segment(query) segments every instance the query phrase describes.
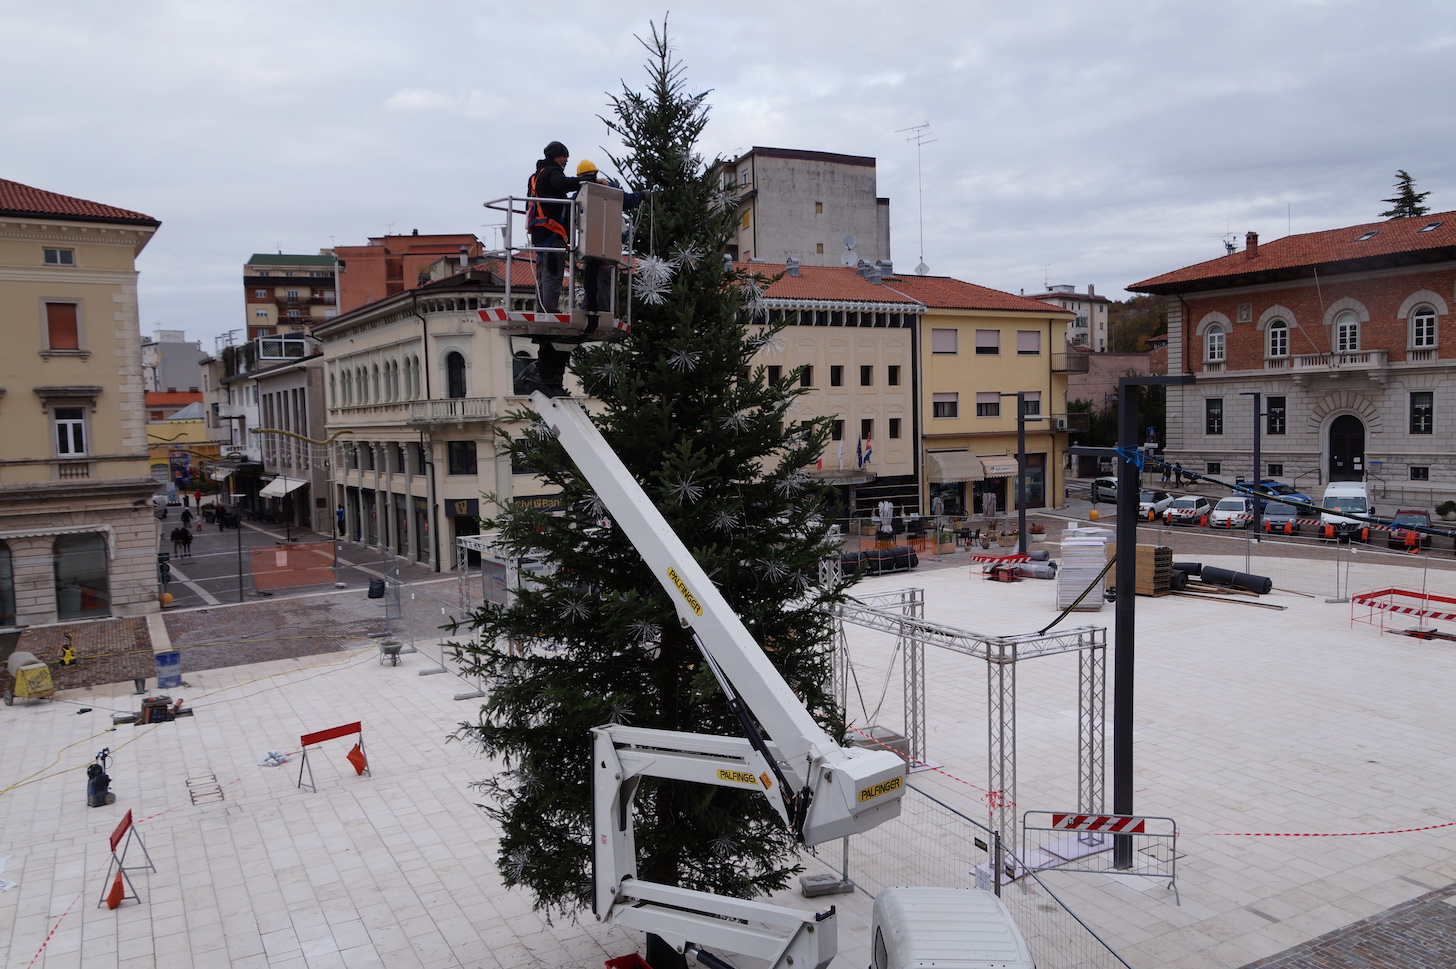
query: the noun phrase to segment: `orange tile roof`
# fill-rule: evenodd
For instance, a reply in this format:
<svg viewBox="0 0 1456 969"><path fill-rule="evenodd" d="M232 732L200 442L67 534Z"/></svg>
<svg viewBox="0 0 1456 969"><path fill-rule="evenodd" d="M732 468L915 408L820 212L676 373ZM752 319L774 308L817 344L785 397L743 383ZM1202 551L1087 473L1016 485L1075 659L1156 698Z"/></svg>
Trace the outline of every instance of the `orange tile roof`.
<svg viewBox="0 0 1456 969"><path fill-rule="evenodd" d="M34 188L14 181L0 179L0 214L45 217L90 221L116 222L160 226L159 221L142 213Z"/></svg>
<svg viewBox="0 0 1456 969"><path fill-rule="evenodd" d="M1074 315L1069 311L1028 298L948 277L932 276L896 276L885 278L883 285L900 291L931 308L985 310L1027 312L1045 315L1049 312L1070 317Z"/></svg>
<svg viewBox="0 0 1456 969"><path fill-rule="evenodd" d="M799 277L787 275L783 265L777 264L737 262L734 267L747 272L770 277L785 273L767 289L766 296L771 299L825 300L831 301L915 304L916 300L883 285L872 284L853 269L842 267L801 266Z"/></svg>
<svg viewBox="0 0 1456 969"><path fill-rule="evenodd" d="M1168 293L1195 288L1211 288L1208 284L1218 280L1234 280L1266 273L1278 273L1284 277L1300 274L1291 271L1332 264L1348 264L1384 257L1398 263L1450 257L1438 251L1456 249L1456 211L1293 235L1260 243L1252 257L1247 249L1160 275L1128 286L1129 291ZM1427 232L1421 230L1434 223L1441 224ZM1358 241L1368 233L1375 233L1368 238Z"/></svg>
<svg viewBox="0 0 1456 969"><path fill-rule="evenodd" d="M203 396L200 391L190 392L178 391L174 392L160 391L149 391L144 394L146 407L184 406L190 403L202 401Z"/></svg>

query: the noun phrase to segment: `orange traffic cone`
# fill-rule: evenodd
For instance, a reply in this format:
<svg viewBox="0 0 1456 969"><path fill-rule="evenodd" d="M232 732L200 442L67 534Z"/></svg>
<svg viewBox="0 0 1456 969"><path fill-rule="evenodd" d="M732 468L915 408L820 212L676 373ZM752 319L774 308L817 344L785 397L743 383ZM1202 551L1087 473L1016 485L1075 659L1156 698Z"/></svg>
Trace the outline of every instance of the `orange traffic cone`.
<svg viewBox="0 0 1456 969"><path fill-rule="evenodd" d="M114 882L105 899L108 908L113 910L117 908L125 896L125 891L122 872L118 869Z"/></svg>

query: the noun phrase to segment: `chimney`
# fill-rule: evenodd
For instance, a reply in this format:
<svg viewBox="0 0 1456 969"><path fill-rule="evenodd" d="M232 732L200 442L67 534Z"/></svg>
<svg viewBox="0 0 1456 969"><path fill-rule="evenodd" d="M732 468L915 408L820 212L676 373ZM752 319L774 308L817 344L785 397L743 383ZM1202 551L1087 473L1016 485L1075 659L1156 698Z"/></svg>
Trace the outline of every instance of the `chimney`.
<svg viewBox="0 0 1456 969"><path fill-rule="evenodd" d="M1095 297L1095 287L1093 284L1089 284L1088 289L1088 293L1089 297Z"/></svg>
<svg viewBox="0 0 1456 969"><path fill-rule="evenodd" d="M1257 232L1250 231L1246 233L1246 258L1256 258L1258 254L1259 240Z"/></svg>
<svg viewBox="0 0 1456 969"><path fill-rule="evenodd" d="M800 276L800 260L794 257L788 257L786 260L786 274L794 278Z"/></svg>

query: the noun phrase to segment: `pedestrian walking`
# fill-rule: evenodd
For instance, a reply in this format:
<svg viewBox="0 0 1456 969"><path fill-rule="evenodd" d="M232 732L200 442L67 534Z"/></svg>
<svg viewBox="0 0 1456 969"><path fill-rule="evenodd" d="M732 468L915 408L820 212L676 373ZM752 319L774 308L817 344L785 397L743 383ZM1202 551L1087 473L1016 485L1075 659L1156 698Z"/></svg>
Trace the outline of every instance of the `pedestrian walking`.
<svg viewBox="0 0 1456 969"><path fill-rule="evenodd" d="M181 516L182 528L190 530L191 523L194 517L192 512L189 507L184 507Z"/></svg>
<svg viewBox="0 0 1456 969"><path fill-rule="evenodd" d="M191 547L193 540L192 530L185 528L181 530L182 544L182 558L191 558Z"/></svg>
<svg viewBox="0 0 1456 969"><path fill-rule="evenodd" d="M1174 472L1175 476L1175 486L1181 487L1183 483L1183 478L1184 472L1180 463L1176 463Z"/></svg>
<svg viewBox="0 0 1456 969"><path fill-rule="evenodd" d="M345 508L342 504L337 507L336 513L337 527L338 533L341 537L345 534L346 520Z"/></svg>
<svg viewBox="0 0 1456 969"><path fill-rule="evenodd" d="M185 538L183 536L190 536L190 532L185 529L179 527L173 529L170 536L173 547L173 554L179 557L182 555Z"/></svg>

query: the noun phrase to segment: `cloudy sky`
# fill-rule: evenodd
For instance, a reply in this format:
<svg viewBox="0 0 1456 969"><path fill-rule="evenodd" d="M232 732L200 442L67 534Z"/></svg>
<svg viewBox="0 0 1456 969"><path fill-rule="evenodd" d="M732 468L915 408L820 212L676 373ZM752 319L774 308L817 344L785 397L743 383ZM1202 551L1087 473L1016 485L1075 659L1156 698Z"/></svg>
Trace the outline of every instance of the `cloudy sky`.
<svg viewBox="0 0 1456 969"><path fill-rule="evenodd" d="M606 93L642 84L644 52L634 38L666 12L692 88L713 90L704 153L733 155L759 144L876 156L880 194L891 198L894 259L903 272L920 261L916 150L898 130L928 122L933 142L923 148L924 258L932 270L1013 292L1066 282L1120 299L1126 284L1222 253L1221 236L1257 230L1264 238L1376 220L1400 167L1413 173L1435 211L1456 209L1456 5L1447 0L1307 0L980 2L834 0L665 4L342 0L75 0L62 4L1 0L0 178L149 213L164 224L140 259L143 329L177 328L205 341L244 322L240 267L254 251L306 253L388 232L474 232L491 241L483 200L519 190L543 144L556 137L604 166Z"/></svg>

